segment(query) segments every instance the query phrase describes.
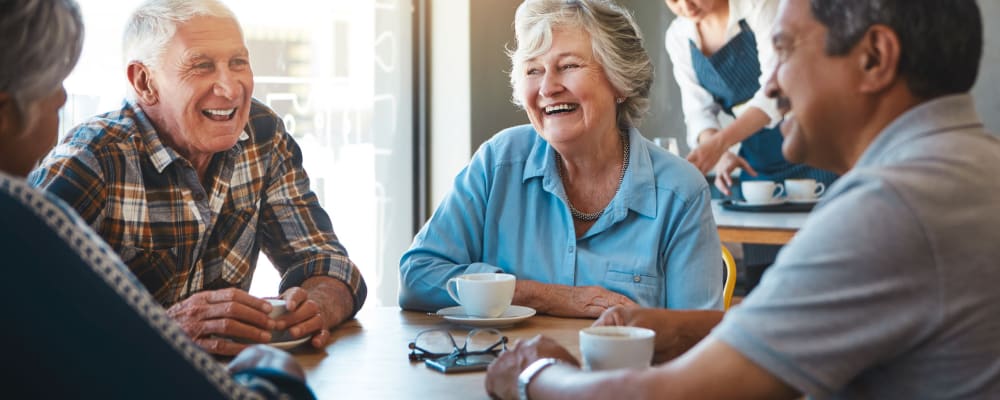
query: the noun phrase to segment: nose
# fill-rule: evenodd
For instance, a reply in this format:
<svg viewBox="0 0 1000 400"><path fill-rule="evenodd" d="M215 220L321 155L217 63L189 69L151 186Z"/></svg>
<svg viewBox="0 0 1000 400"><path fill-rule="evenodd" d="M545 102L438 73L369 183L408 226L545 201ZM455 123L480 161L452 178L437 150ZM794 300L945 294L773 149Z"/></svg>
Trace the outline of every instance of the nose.
<svg viewBox="0 0 1000 400"><path fill-rule="evenodd" d="M781 90L777 82L777 78L778 68L775 68L771 74L765 85L765 94L770 98L777 98L781 96Z"/></svg>
<svg viewBox="0 0 1000 400"><path fill-rule="evenodd" d="M218 77L213 87L213 93L218 96L223 97L229 100L233 100L239 93L240 87L239 81L234 74L225 69L220 72Z"/></svg>
<svg viewBox="0 0 1000 400"><path fill-rule="evenodd" d="M564 86L561 84L561 80L557 73L546 71L539 86L539 95L546 97L552 97L564 90Z"/></svg>

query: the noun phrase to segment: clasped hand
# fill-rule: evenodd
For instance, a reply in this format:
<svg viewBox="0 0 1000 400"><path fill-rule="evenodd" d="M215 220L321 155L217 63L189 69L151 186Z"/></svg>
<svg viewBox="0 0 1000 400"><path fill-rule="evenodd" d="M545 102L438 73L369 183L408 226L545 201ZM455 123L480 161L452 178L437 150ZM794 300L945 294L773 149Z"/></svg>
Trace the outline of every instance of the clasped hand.
<svg viewBox="0 0 1000 400"><path fill-rule="evenodd" d="M304 289L296 287L286 291L281 297L286 300L286 307L289 312L275 319L268 317L272 307L267 301L257 298L242 290L233 288L197 293L167 309L167 314L180 324L181 328L202 348L211 353L223 355L234 355L256 343L267 343L271 341L271 331L288 330L291 337L295 339L313 334L312 345L316 347L324 346L330 335L317 303L307 297L307 293Z"/></svg>

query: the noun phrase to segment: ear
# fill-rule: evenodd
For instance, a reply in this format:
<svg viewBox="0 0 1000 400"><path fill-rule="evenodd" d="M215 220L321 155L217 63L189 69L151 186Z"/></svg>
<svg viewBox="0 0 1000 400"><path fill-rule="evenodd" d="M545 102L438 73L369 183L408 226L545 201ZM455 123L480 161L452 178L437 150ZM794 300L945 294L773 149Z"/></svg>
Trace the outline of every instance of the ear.
<svg viewBox="0 0 1000 400"><path fill-rule="evenodd" d="M22 132L24 121L20 111L16 102L10 94L5 92L0 92L0 139L17 136Z"/></svg>
<svg viewBox="0 0 1000 400"><path fill-rule="evenodd" d="M859 42L860 49L859 66L861 70L862 80L860 90L865 93L879 92L891 86L899 78L898 70L901 48L899 38L893 30L884 25L872 25Z"/></svg>
<svg viewBox="0 0 1000 400"><path fill-rule="evenodd" d="M155 105L158 101L158 92L149 67L139 62L133 61L127 65L127 74L129 82L136 95L137 100L143 105Z"/></svg>

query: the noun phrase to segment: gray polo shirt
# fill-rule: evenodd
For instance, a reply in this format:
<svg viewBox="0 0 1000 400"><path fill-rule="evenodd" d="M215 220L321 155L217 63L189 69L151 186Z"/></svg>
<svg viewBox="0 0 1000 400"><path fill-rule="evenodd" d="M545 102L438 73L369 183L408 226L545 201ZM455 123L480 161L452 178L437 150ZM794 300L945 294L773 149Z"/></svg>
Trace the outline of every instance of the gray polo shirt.
<svg viewBox="0 0 1000 400"><path fill-rule="evenodd" d="M852 171L835 183L793 240L786 246L759 285L741 305L731 310L712 334L798 390L816 398L887 399L934 398L1000 398L1000 160L1000 141L986 133L969 95L957 95L932 100L910 110L889 125L871 144Z"/></svg>

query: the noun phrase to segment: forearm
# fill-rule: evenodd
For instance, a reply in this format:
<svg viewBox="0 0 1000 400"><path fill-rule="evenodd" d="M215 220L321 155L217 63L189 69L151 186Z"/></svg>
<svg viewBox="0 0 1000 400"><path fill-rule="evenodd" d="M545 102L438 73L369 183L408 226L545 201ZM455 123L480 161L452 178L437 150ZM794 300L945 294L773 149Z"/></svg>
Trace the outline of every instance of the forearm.
<svg viewBox="0 0 1000 400"><path fill-rule="evenodd" d="M607 399L617 398L626 399L648 399L648 390L642 382L646 372L635 370L622 370L602 372L585 372L569 365L555 365L544 370L538 374L528 387L528 397L533 400L564 400Z"/></svg>
<svg viewBox="0 0 1000 400"><path fill-rule="evenodd" d="M654 360L655 364L667 362L683 354L692 348L708 335L715 326L722 320L724 313L720 311L708 310L662 310L662 315L654 319L657 324L651 328L657 331Z"/></svg>
<svg viewBox="0 0 1000 400"><path fill-rule="evenodd" d="M352 294L347 285L343 282L334 278L326 276L314 276L305 280L301 287L307 291L309 299L317 303L320 309L320 313L326 327L331 328L343 322L351 316L354 308L354 302Z"/></svg>
<svg viewBox="0 0 1000 400"><path fill-rule="evenodd" d="M766 113L755 107L750 107L730 124L724 128L715 132L710 129L699 135L699 143L703 142L708 139L719 140L724 147L728 148L745 140L769 124L770 118Z"/></svg>
<svg viewBox="0 0 1000 400"><path fill-rule="evenodd" d="M553 314L556 310L561 309L563 304L573 297L572 292L573 287L555 284L550 284L529 280L518 280L515 287L515 291L512 303L518 305L530 307L543 314Z"/></svg>

